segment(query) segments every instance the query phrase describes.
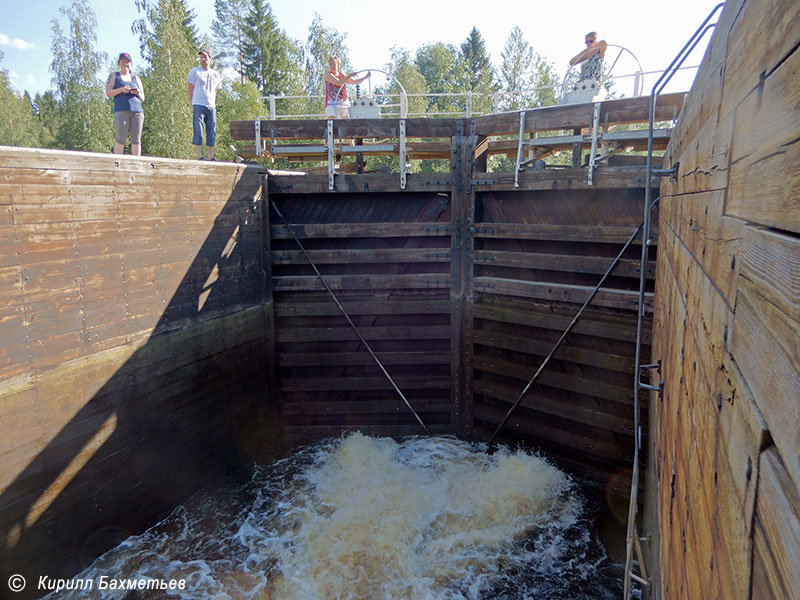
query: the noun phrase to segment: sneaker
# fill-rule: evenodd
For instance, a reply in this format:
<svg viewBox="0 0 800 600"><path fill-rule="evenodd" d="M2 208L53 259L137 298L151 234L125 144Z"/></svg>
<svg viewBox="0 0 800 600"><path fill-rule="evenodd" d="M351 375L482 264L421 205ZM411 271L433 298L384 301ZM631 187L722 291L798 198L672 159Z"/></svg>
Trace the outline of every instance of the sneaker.
<svg viewBox="0 0 800 600"><path fill-rule="evenodd" d="M216 158L211 158L207 160L214 161L216 162Z"/></svg>
<svg viewBox="0 0 800 600"><path fill-rule="evenodd" d="M198 160L203 161L207 160L204 158L206 157L201 157L199 158L198 159Z"/></svg>

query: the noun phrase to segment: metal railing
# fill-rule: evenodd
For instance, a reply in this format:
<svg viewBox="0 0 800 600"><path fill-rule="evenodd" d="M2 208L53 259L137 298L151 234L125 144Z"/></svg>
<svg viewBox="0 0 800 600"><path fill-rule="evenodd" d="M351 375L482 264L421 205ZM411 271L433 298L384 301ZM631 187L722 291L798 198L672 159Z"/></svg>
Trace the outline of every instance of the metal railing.
<svg viewBox="0 0 800 600"><path fill-rule="evenodd" d="M643 321L645 309L646 269L649 258L649 249L651 242L652 190L652 180L654 176L676 175L677 168L669 169L653 169L653 148L655 105L659 95L708 31L712 30L717 23L708 23L725 4L721 3L716 5L662 74L653 87L650 95L648 139L643 216L641 263L639 295L637 314L637 331L635 351L634 380L634 448L626 539L626 557L624 580L623 600L631 600L633 581L638 583L647 590L651 586L641 546L641 538L638 525L638 494L640 471L639 459L642 447L641 404L640 390L648 390L663 394L663 375L660 368L661 360L646 365L642 364L643 328ZM643 369L657 369L661 382L656 386L642 382L640 378ZM639 574L634 573L634 562L638 562Z"/></svg>
<svg viewBox="0 0 800 600"><path fill-rule="evenodd" d="M542 92L552 92L552 97L557 100L560 96L563 88L563 82L554 85L510 91L502 90L489 93L475 92L433 93L419 94L409 93L405 95L406 105L404 107L402 94L396 93L389 94L377 93L370 95L381 106L382 116L390 118L399 118L405 108L407 118L429 118L434 117L467 118L519 109L513 107L515 101L520 98L524 100ZM268 106L268 115L257 116L262 120L295 119L324 119L324 95L319 95L269 95L260 97ZM663 74L664 70L640 71L612 76L613 81L618 82L632 80L631 93L622 97L636 97L641 95L646 77ZM412 110L419 98L427 100L425 110ZM699 65L682 66L675 70L685 71L698 69Z"/></svg>

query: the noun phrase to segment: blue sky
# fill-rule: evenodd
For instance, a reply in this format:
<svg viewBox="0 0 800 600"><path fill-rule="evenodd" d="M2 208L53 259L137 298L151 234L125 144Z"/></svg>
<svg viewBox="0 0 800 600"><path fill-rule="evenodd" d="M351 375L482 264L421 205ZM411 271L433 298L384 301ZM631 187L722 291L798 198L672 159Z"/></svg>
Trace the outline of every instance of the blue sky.
<svg viewBox="0 0 800 600"><path fill-rule="evenodd" d="M362 3L336 2L316 0L276 0L270 3L279 24L293 38L304 41L315 11L320 14L324 24L345 33L351 61L357 69L384 68L393 47L402 47L413 52L422 44L438 42L460 44L474 25L480 29L494 61L498 64L509 32L515 25L520 27L536 50L555 64L559 74L563 74L569 59L583 48L583 35L590 30L597 30L601 38L629 49L635 53L645 71L665 68L717 2L712 0L674 0L668 7L653 0L574 0L558 2L537 0L518 1L498 0L494 2L466 0L456 3L437 0L372 0ZM30 5L19 0L0 0L3 18L0 22L0 48L5 56L0 66L8 71L17 90L42 91L50 88L51 24L54 18L62 19L58 8L67 5L67 0L40 0ZM98 18L98 49L113 57L124 51L132 53L135 69L140 60L137 40L131 33L131 23L139 17L132 0L90 0ZM212 0L187 0L195 11L198 31L208 33L214 16ZM678 79L672 89L688 89L693 75ZM624 72L632 72L633 64L624 53L618 66ZM703 43L702 48L686 64L699 64ZM648 91L656 79L652 75L645 83Z"/></svg>

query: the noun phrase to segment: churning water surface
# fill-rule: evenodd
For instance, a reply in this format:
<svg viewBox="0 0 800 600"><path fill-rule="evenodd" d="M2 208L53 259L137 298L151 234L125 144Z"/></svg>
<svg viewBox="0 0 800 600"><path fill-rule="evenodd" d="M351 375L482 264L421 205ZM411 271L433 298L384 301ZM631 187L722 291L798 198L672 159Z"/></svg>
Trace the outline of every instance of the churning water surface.
<svg viewBox="0 0 800 600"><path fill-rule="evenodd" d="M298 450L292 457L255 470L248 484L202 494L142 535L132 536L76 577L97 579L109 573L118 578L185 579L187 587L159 597L200 599L341 600L511 599L565 600L618 598L621 591L601 545L592 533L584 499L573 480L538 456L503 448L489 454L485 445L470 444L450 437L410 438L402 442L356 434ZM60 592L58 598L101 598L101 591ZM125 598L127 592L104 591L102 598Z"/></svg>

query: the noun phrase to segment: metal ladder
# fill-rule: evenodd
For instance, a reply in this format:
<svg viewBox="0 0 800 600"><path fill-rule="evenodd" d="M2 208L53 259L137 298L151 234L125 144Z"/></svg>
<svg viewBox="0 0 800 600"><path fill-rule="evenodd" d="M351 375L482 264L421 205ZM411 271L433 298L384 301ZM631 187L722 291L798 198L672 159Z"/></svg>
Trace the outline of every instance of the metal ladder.
<svg viewBox="0 0 800 600"><path fill-rule="evenodd" d="M648 143L646 169L644 215L642 231L642 249L637 324L634 379L634 453L626 541L626 560L624 576L624 600L630 600L633 581L638 582L646 591L651 587L641 546L641 541L647 541L648 537L641 537L637 526L638 508L638 492L640 472L639 463L642 434L640 407L640 390L655 391L661 396L663 392L663 379L661 375L661 360L645 365L641 364L641 358L646 277L646 270L651 242L651 211L655 202L651 202L651 181L654 176L677 175L677 166L670 169L654 169L652 152L653 146L655 105L657 97L706 33L715 27L717 23L708 24L710 20L725 3L720 3L714 8L676 56L653 87L650 97ZM657 370L661 382L656 386L641 381L641 369ZM633 572L634 550L639 568L639 574Z"/></svg>

